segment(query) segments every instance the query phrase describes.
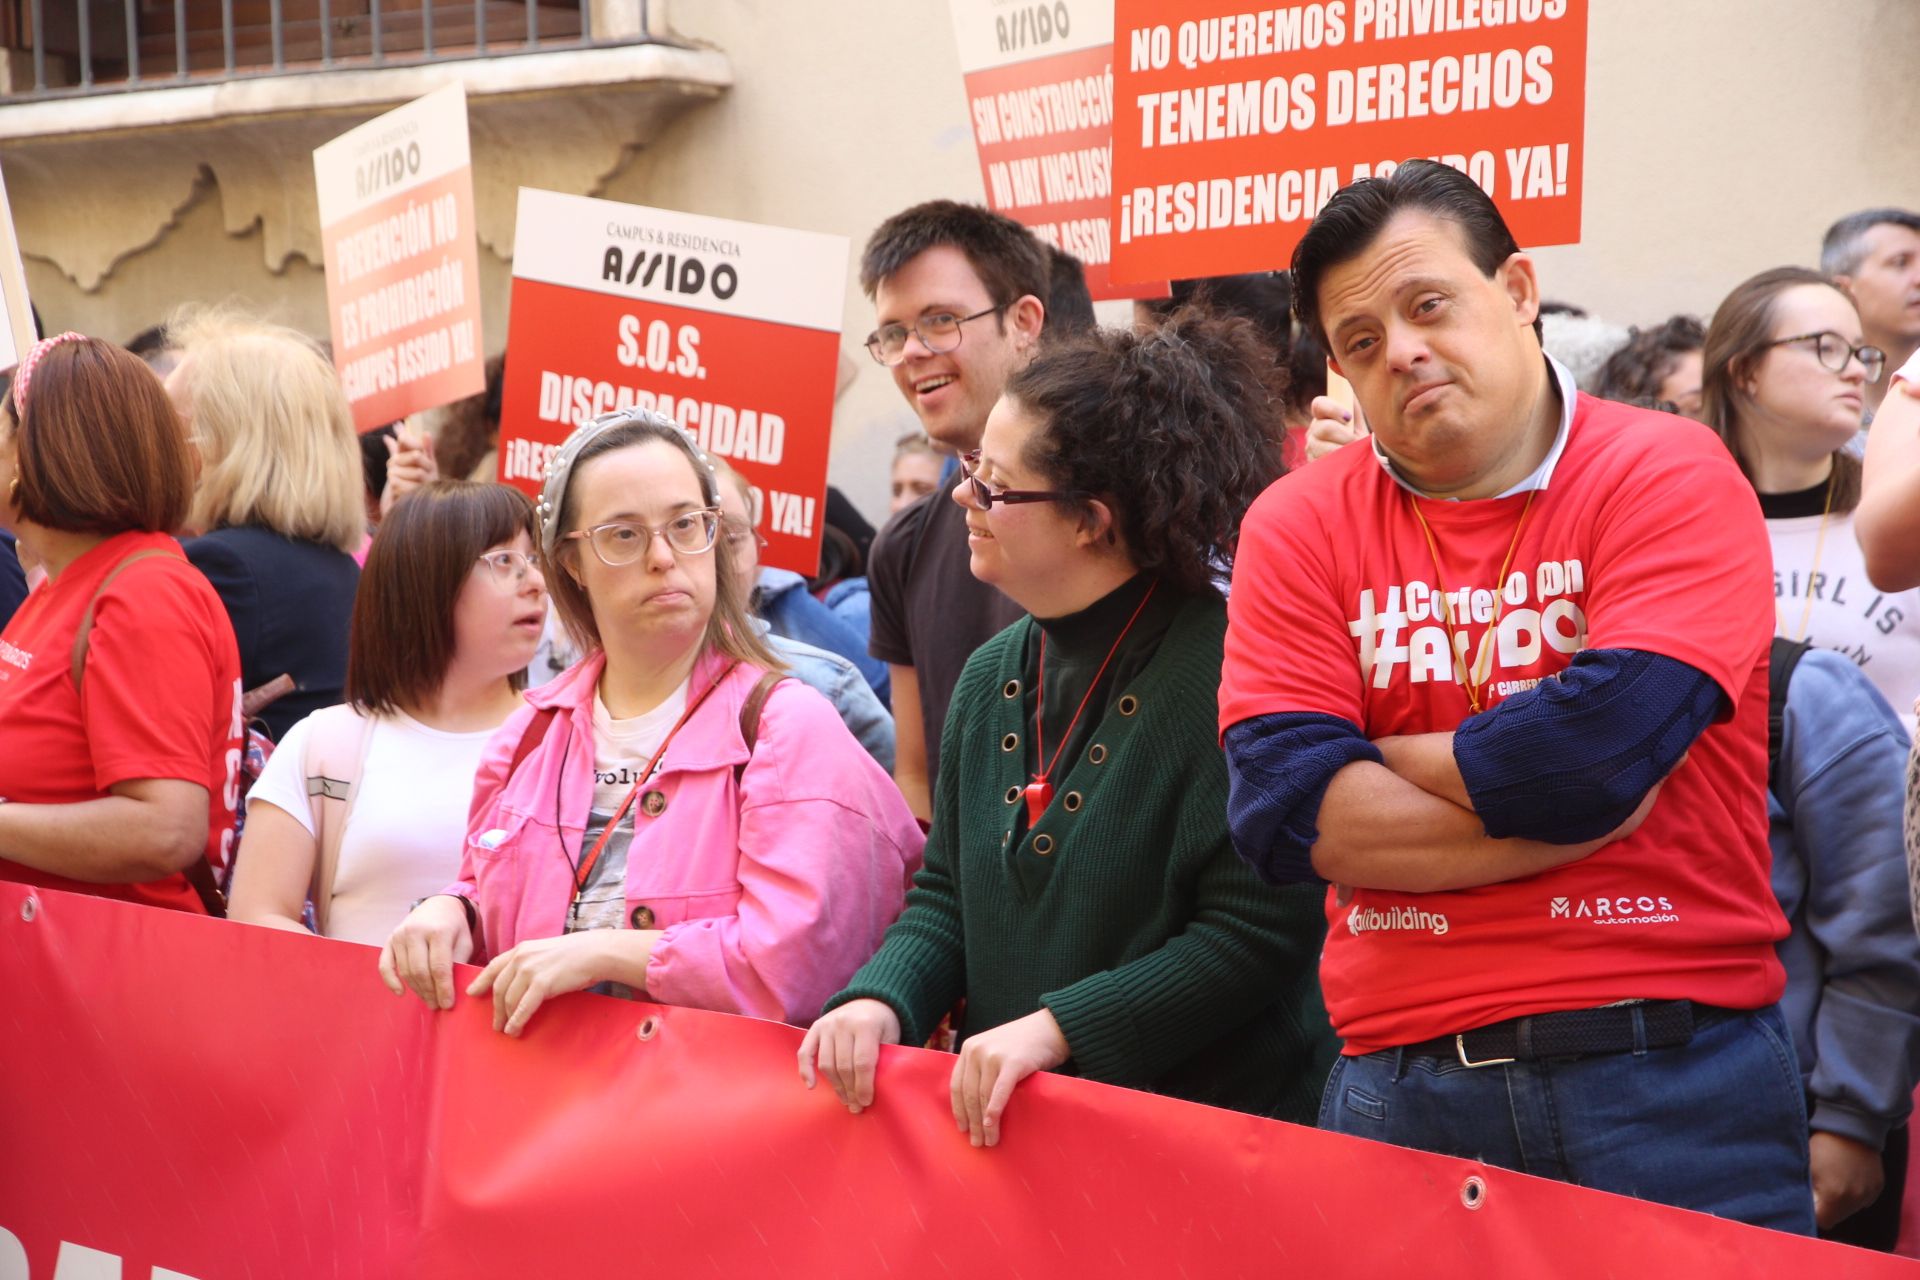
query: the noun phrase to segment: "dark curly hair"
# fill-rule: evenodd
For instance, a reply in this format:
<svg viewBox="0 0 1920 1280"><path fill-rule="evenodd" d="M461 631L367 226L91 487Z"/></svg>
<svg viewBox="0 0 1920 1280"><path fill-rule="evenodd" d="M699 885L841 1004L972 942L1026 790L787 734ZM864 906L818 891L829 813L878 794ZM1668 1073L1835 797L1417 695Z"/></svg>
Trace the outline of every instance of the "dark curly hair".
<svg viewBox="0 0 1920 1280"><path fill-rule="evenodd" d="M1701 320L1689 315L1675 315L1656 327L1631 329L1628 341L1610 356L1600 370L1594 394L1599 398L1629 403L1658 401L1662 383L1672 374L1680 356L1705 349L1706 329Z"/></svg>
<svg viewBox="0 0 1920 1280"><path fill-rule="evenodd" d="M1282 471L1278 444L1286 375L1249 321L1188 308L1146 333L1104 329L1057 342L1010 378L1005 394L1038 420L1023 460L1058 488L1090 493L1109 505L1135 566L1187 594L1213 591L1215 574L1230 567L1242 519L1251 503Z"/></svg>

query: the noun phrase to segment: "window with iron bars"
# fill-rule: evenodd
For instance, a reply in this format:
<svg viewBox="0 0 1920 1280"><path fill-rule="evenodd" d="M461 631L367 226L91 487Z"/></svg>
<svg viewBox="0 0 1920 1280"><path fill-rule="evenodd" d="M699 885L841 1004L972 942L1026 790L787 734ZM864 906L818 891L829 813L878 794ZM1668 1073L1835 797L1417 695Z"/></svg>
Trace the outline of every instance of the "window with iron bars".
<svg viewBox="0 0 1920 1280"><path fill-rule="evenodd" d="M0 0L0 40L14 90L0 102L196 83L249 76L420 63L592 45L592 0Z"/></svg>

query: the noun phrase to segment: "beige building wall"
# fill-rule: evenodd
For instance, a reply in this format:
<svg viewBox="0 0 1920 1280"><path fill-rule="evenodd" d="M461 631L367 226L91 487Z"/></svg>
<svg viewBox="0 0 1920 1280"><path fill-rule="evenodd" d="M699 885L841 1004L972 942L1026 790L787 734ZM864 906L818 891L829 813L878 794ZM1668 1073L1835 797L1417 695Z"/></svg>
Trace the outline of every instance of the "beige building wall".
<svg viewBox="0 0 1920 1280"><path fill-rule="evenodd" d="M1592 0L1584 243L1539 253L1546 291L1620 323L1650 322L1678 309L1705 313L1742 277L1782 262L1813 263L1822 230L1837 215L1874 203L1920 207L1920 139L1907 124L1920 116L1920 5L1908 0ZM680 37L724 51L735 87L675 118L645 146L576 185L577 190L616 199L846 235L858 246L883 216L920 198L981 198L945 0L674 0L670 19ZM119 244L105 277L86 289L55 262L82 258L67 241L124 234L101 187L37 198L62 205L20 212L29 281L47 323L124 339L184 301L240 298L314 332L324 332L323 280L315 262L285 250L208 171L143 247ZM893 437L915 424L888 377L860 349L872 312L850 274L846 288L845 386L836 411L832 477L876 520L884 512L886 465ZM509 267L501 253L482 253L488 345L504 342ZM0 145L12 186L14 162Z"/></svg>

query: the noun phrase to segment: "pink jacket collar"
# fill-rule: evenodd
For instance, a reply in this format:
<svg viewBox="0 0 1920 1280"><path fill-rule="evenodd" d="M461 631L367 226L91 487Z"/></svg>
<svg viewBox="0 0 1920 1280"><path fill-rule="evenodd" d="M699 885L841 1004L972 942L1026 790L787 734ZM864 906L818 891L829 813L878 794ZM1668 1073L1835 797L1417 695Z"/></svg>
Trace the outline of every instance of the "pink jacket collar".
<svg viewBox="0 0 1920 1280"><path fill-rule="evenodd" d="M750 755L740 729L740 711L762 672L759 667L742 662L726 673L720 685L675 736L661 765L661 773L729 767L745 763ZM579 732L592 736L591 718L595 692L606 661L604 651L595 651L552 681L526 693L526 699L535 709L565 712ZM695 661L689 686L689 699L697 698L735 660L708 648Z"/></svg>

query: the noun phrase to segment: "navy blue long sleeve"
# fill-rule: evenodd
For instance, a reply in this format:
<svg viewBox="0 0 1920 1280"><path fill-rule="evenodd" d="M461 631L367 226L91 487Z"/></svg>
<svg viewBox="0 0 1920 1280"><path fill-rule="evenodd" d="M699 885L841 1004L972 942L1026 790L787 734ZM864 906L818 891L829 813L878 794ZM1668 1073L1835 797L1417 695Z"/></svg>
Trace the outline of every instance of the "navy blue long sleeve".
<svg viewBox="0 0 1920 1280"><path fill-rule="evenodd" d="M1562 672L1462 723L1453 740L1454 756L1472 804L1490 836L1527 838L1554 844L1577 844L1607 836L1630 816L1651 789L1671 772L1724 705L1724 695L1711 678L1685 662L1643 651L1619 649L1578 652Z"/></svg>
<svg viewBox="0 0 1920 1280"><path fill-rule="evenodd" d="M1565 671L1463 723L1454 738L1454 754L1474 807L1491 837L1526 837L1549 843L1572 844L1603 837L1626 820L1651 788L1668 774L1719 712L1725 698L1712 679L1684 662L1636 650L1592 650L1576 655ZM1359 727L1341 718L1317 713L1275 713L1236 723L1223 735L1230 775L1229 824L1238 852L1264 879L1277 884L1316 880L1310 850L1319 837L1318 813L1335 772L1358 760L1383 761Z"/></svg>
<svg viewBox="0 0 1920 1280"><path fill-rule="evenodd" d="M1267 882L1280 885L1320 880L1311 863L1311 848L1318 838L1317 817L1332 776L1347 765L1364 759L1381 764L1383 757L1353 722L1319 713L1280 713L1251 718L1229 727L1224 738L1229 771L1228 825L1238 854Z"/></svg>

